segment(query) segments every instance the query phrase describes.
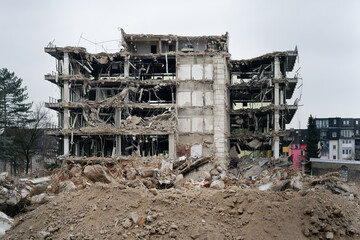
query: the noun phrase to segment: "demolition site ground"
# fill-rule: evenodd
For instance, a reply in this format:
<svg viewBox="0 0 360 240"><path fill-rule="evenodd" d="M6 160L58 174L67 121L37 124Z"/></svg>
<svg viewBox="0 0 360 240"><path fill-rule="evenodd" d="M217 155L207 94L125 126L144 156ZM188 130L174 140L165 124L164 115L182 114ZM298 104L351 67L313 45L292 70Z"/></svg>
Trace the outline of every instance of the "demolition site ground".
<svg viewBox="0 0 360 240"><path fill-rule="evenodd" d="M253 165L246 171L253 176L236 178L231 175L213 180L185 180L181 174L159 173L156 168L147 166L140 167L135 161L131 164L93 165L82 166L78 164L68 165L54 172L49 181L44 182L38 181L26 182L17 186L17 192L20 188L27 189L29 193L23 190L18 206L20 210L15 218L11 228L2 239L168 239L172 238L183 239L359 239L360 228L359 215L359 193L358 185L343 181L338 173L331 173L318 177L303 175L299 172L278 167ZM2 210L9 214L9 207Z"/></svg>

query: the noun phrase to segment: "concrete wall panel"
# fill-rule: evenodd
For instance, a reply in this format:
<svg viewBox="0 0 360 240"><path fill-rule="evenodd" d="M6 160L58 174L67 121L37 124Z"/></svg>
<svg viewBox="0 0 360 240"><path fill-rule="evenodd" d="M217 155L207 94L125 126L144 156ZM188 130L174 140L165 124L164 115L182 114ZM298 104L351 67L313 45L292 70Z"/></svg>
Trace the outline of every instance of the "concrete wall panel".
<svg viewBox="0 0 360 240"><path fill-rule="evenodd" d="M201 91L193 91L192 94L192 106L203 106L203 92Z"/></svg>
<svg viewBox="0 0 360 240"><path fill-rule="evenodd" d="M191 131L194 132L203 132L203 130L204 122L202 117L192 117L192 127Z"/></svg>
<svg viewBox="0 0 360 240"><path fill-rule="evenodd" d="M178 71L177 76L179 80L190 80L191 78L191 65L181 65L178 67Z"/></svg>
<svg viewBox="0 0 360 240"><path fill-rule="evenodd" d="M213 92L208 91L206 92L205 93L205 106L209 106L213 105Z"/></svg>
<svg viewBox="0 0 360 240"><path fill-rule="evenodd" d="M201 157L202 155L202 145L200 144L198 145L193 145L191 148L191 157Z"/></svg>
<svg viewBox="0 0 360 240"><path fill-rule="evenodd" d="M191 130L191 126L190 117L186 118L187 117L183 117L178 119L178 130L181 132L190 132Z"/></svg>
<svg viewBox="0 0 360 240"><path fill-rule="evenodd" d="M209 65L205 65L205 67L204 72L205 70L204 78L207 80L212 80L213 78L213 65L211 64L207 64Z"/></svg>
<svg viewBox="0 0 360 240"><path fill-rule="evenodd" d="M194 64L193 66L192 64L192 79L196 80L200 80L203 79L203 65L198 64Z"/></svg>
<svg viewBox="0 0 360 240"><path fill-rule="evenodd" d="M177 93L178 97L177 100L178 106L182 107L187 106L191 106L191 92L179 92Z"/></svg>
<svg viewBox="0 0 360 240"><path fill-rule="evenodd" d="M204 119L204 128L205 132L212 132L214 129L213 120L213 116L211 115L207 116L205 116Z"/></svg>

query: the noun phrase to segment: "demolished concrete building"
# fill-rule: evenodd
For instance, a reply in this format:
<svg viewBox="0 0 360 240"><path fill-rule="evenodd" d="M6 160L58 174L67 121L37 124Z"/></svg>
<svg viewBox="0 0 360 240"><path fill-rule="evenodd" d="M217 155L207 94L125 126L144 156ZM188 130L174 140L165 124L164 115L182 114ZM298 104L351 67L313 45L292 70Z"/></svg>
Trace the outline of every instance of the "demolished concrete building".
<svg viewBox="0 0 360 240"><path fill-rule="evenodd" d="M162 167L172 167L174 163L184 158L198 159L192 164L205 169L215 164L225 170L231 155L236 155L247 149L267 151L277 160L281 154L281 141L286 123L290 122L297 108L297 104L288 106L286 100L291 98L297 83L297 77L288 78L286 74L292 71L297 57L297 50L271 53L248 60L231 60L228 48L228 35L194 37L170 35L127 34L122 30L122 49L115 53L103 53L91 54L83 47L57 47L49 44L44 51L57 59L56 73L45 75L45 79L59 86L61 91L61 99L50 99L47 107L59 112L59 132L52 132L61 138L64 161L71 161L123 159L134 157L147 161L155 158L162 160ZM191 166L185 166L188 172L192 170Z"/></svg>

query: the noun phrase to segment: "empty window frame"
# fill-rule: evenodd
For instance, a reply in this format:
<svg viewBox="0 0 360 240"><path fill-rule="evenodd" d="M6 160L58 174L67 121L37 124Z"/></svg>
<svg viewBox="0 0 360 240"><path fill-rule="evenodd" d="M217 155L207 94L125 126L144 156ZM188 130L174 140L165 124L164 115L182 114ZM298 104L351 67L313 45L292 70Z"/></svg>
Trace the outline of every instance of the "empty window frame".
<svg viewBox="0 0 360 240"><path fill-rule="evenodd" d="M157 52L157 46L155 45L151 45L151 52L152 54L156 54Z"/></svg>

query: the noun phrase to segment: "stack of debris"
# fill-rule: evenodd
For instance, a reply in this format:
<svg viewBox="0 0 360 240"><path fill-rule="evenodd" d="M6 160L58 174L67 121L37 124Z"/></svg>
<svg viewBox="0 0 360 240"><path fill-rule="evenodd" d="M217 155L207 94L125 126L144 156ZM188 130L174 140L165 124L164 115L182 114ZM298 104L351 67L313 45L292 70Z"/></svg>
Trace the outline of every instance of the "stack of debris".
<svg viewBox="0 0 360 240"><path fill-rule="evenodd" d="M10 177L7 172L2 172L4 173L0 173L0 235L6 233L4 232L12 226L13 220L11 217L13 217L21 212L29 211L34 209L41 204L48 202L52 197L46 193L50 179L50 177L34 178L20 178Z"/></svg>
<svg viewBox="0 0 360 240"><path fill-rule="evenodd" d="M0 208L11 217L21 211L18 209L33 210L39 205L50 201L58 195L65 196L78 196L82 192L87 192L91 189L106 189L110 188L122 191L135 191L149 192L154 198L158 200L166 195L168 191L175 191L180 194L189 194L194 191L210 191L208 195L223 193L230 199L245 194L258 194L262 196L268 194L280 194L286 200L294 197L309 198L317 194L330 194L348 202L356 204L360 204L360 191L354 183L348 183L341 179L339 173L332 173L317 177L304 175L300 172L282 167L272 166L271 159L252 159L244 156L239 163L238 168L227 171L219 164L213 163L213 158L197 158L191 159L181 158L172 165L165 165L160 159L149 161L134 157L125 160L121 159L103 162L98 164L87 162L81 164L69 163L61 168L54 171L51 178L47 177L34 179L24 178L10 180L5 174L1 181L0 195L1 199ZM306 237L357 236L360 231L343 213L331 205L328 216L320 219L314 219L314 209L305 209L303 218L311 218L308 222L302 226L302 232ZM145 215L131 214L122 221L116 220L115 225L121 225L124 232L138 227L144 235L158 234L163 231L152 225L156 218L150 214ZM221 211L232 218L236 215L243 216L245 204L241 209L230 207L229 211ZM202 178L195 180L188 179L187 175L200 169ZM344 224L340 226L335 226L331 219L344 217ZM0 218L4 226L10 226L13 220L6 217ZM171 228L170 224L164 234L172 233L175 228ZM176 199L169 201L162 199L171 205ZM197 195L195 193L190 199L195 199ZM325 229L324 221L332 222L327 224ZM109 208L106 205L103 209ZM213 208L209 208L210 213Z"/></svg>
<svg viewBox="0 0 360 240"><path fill-rule="evenodd" d="M150 163L145 163L135 159L109 161L105 164L86 165L76 164L69 164L60 169L58 169L54 172L50 186L49 185L50 192L55 193L65 191L69 191L77 189L82 189L88 186L92 185L96 182L109 183L116 183L124 186L125 187L131 187L144 186L147 188L167 188L172 187L176 176L170 172L160 171L161 167L161 161L153 161Z"/></svg>
<svg viewBox="0 0 360 240"><path fill-rule="evenodd" d="M293 190L289 187L275 191L259 191L252 184L250 189L243 189L239 182L234 182L226 177L222 180L213 180L209 188L186 181L179 174L174 182L174 188L163 189L149 188L143 184L130 187L119 180L111 170L104 166L96 165L82 168L82 176L92 182L91 186L87 185L84 189L61 192L45 206L27 214L17 217L14 226L3 239L153 239L163 238L194 239L214 238L222 239L359 239L360 227L358 222L359 210L356 205L359 201L358 193L354 193L354 197L352 201L345 200L342 194L349 194L343 184L348 185L351 192L351 184L347 184L335 175L327 175L322 178L301 177L300 181L304 183L303 190ZM274 174L280 178L272 181L292 181L297 175L290 176L285 170L279 168L272 172L268 169L268 175ZM148 179L144 176L153 176L154 172L144 168L135 178ZM265 173L261 173L258 178L266 177ZM71 168L69 172L81 172ZM344 192L339 193L340 185ZM333 188L337 189L334 194Z"/></svg>

